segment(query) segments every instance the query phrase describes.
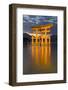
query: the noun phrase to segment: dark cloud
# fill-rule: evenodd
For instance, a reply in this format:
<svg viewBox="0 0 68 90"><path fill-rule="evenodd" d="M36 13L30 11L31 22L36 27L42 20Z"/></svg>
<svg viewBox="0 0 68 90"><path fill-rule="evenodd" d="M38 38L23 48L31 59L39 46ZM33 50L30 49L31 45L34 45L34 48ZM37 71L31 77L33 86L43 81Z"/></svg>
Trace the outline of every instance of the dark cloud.
<svg viewBox="0 0 68 90"><path fill-rule="evenodd" d="M56 34L57 32L57 16L45 16L31 15L23 15L23 31L26 32L31 32L32 31L31 28L33 26L39 25L50 24L50 23L54 25L54 27L52 29L52 34Z"/></svg>

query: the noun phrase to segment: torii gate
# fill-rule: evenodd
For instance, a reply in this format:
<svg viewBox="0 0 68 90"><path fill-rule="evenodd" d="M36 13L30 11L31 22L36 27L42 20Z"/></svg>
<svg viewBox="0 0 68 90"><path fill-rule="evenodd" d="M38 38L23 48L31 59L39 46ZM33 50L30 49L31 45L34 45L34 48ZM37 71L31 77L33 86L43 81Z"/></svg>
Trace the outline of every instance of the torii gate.
<svg viewBox="0 0 68 90"><path fill-rule="evenodd" d="M53 27L53 24L46 24L46 25L34 26L32 27L32 33L33 33L32 35L32 45L33 45L34 39L36 40L36 46L38 42L38 39L41 45L43 45L43 43L45 39L45 44L47 44L47 43L50 44L51 41L51 36L50 36L51 30L50 29ZM36 36L34 36L33 34L36 34ZM34 33L33 32L34 32ZM48 34L49 33L49 34Z"/></svg>

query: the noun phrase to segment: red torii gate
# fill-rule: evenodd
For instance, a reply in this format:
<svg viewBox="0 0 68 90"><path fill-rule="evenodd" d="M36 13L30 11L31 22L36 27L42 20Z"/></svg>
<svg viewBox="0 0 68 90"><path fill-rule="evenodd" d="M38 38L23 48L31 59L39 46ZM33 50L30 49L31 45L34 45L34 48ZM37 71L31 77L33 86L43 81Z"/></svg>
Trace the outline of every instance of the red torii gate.
<svg viewBox="0 0 68 90"><path fill-rule="evenodd" d="M32 29L33 34L36 34L36 36L32 35L32 46L34 42L34 38L36 41L36 46L38 43L38 39L41 44L42 46L43 44L44 40L46 45L47 43L50 44L51 40L51 35L50 37L51 29L53 26L53 24L47 24L45 25L33 26ZM49 34L48 35L48 33L49 33Z"/></svg>

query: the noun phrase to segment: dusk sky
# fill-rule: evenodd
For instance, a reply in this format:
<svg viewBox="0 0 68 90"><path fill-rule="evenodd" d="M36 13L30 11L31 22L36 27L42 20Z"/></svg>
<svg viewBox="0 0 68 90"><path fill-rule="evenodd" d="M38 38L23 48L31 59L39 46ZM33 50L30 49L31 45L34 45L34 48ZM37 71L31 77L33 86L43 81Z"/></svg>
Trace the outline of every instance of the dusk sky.
<svg viewBox="0 0 68 90"><path fill-rule="evenodd" d="M53 24L54 25L52 29L52 33L50 34L55 35L57 34L57 17L55 16L45 16L31 15L23 15L23 32L32 32L31 27L33 26L42 25L49 24Z"/></svg>

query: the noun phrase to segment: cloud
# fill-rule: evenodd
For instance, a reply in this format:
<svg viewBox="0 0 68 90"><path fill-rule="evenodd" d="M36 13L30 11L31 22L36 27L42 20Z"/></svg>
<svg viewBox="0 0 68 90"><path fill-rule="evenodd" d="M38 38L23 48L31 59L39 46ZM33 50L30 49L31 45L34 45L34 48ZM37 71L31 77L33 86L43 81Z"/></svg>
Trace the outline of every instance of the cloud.
<svg viewBox="0 0 68 90"><path fill-rule="evenodd" d="M32 15L24 15L23 17L24 23L39 24L42 23L50 23L48 22L53 23L57 23L57 17L55 16L38 16L34 15L36 16Z"/></svg>
<svg viewBox="0 0 68 90"><path fill-rule="evenodd" d="M23 15L23 18L27 20L31 19L30 18L28 15Z"/></svg>

